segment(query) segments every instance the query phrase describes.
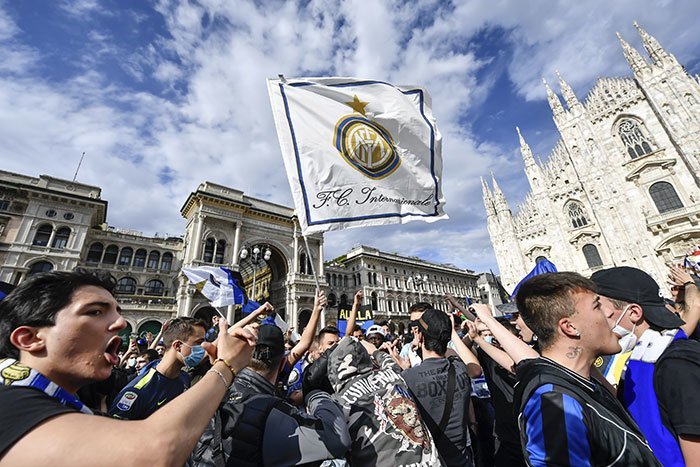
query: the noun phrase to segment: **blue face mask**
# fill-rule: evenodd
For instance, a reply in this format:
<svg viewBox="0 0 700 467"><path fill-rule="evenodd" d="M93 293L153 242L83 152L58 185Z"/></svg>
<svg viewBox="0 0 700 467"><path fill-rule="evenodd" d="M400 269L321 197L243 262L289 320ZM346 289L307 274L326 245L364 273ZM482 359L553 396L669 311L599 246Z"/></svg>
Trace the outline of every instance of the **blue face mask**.
<svg viewBox="0 0 700 467"><path fill-rule="evenodd" d="M200 345L191 346L183 343L184 345L191 348L191 351L189 355L183 357L184 362L187 367L192 368L196 367L204 358L206 352L202 346Z"/></svg>

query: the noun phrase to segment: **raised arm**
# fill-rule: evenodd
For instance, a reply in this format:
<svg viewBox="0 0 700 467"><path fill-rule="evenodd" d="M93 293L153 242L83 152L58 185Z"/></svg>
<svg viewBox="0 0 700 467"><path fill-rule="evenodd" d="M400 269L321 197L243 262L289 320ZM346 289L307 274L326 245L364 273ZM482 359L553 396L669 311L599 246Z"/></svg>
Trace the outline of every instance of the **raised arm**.
<svg viewBox="0 0 700 467"><path fill-rule="evenodd" d="M363 294L362 290L359 290L355 295L349 317L348 316L346 327L346 335L352 335L354 328L358 310L362 304Z"/></svg>
<svg viewBox="0 0 700 467"><path fill-rule="evenodd" d="M467 367L469 377L474 378L480 376L483 372L480 364L478 360L471 350L466 345L459 336L454 327L454 316L450 314L450 320L452 324L452 330L451 339L458 355Z"/></svg>
<svg viewBox="0 0 700 467"><path fill-rule="evenodd" d="M466 318L471 321L475 321L476 317L469 309L466 309L458 303L454 296L450 294L446 294L445 297L446 302L454 309L456 309L463 313Z"/></svg>
<svg viewBox="0 0 700 467"><path fill-rule="evenodd" d="M684 291L685 309L680 312L680 317L686 322L681 328L689 337L694 332L700 319L700 292L691 275L684 269L677 265L674 265L670 267L669 278L674 285L680 287L684 287Z"/></svg>
<svg viewBox="0 0 700 467"><path fill-rule="evenodd" d="M253 322L262 314L267 314L274 311L274 307L268 302L266 302L252 312L247 315L233 325L232 328L240 328L244 327Z"/></svg>
<svg viewBox="0 0 700 467"><path fill-rule="evenodd" d="M287 357L289 366L294 366L309 349L316 334L316 331L320 316L327 303L327 299L324 292L322 290L318 289L315 296L314 305L310 319L302 334L298 343L291 350Z"/></svg>
<svg viewBox="0 0 700 467"><path fill-rule="evenodd" d="M164 332L170 322L170 318L163 323L159 332L155 338L150 344L148 348L151 349L155 349L155 348L158 344L162 338Z"/></svg>
<svg viewBox="0 0 700 467"><path fill-rule="evenodd" d="M500 344L503 349L513 361L516 365L521 361L526 359L540 357L537 352L503 326L492 316L490 308L484 304L473 304L469 307L475 315L490 329L494 337Z"/></svg>
<svg viewBox="0 0 700 467"><path fill-rule="evenodd" d="M8 450L2 460L6 465L28 465L61 464L70 458L70 464L76 466L94 466L97 458L101 466L122 466L126 464L155 465L183 465L221 401L232 380L231 371L226 363L217 361L212 368L197 384L146 419L139 421L125 421L104 417L74 413L59 415L49 419L31 430ZM217 346L206 342L202 344L210 355L217 355L227 361L235 371L239 371L248 364L256 339L254 332L248 329L236 329L228 335L225 321L221 320ZM76 448L76 440L80 440L80 446Z"/></svg>
<svg viewBox="0 0 700 467"><path fill-rule="evenodd" d="M512 359L507 353L491 344L485 340L479 335L474 323L467 321L468 330L468 334L471 340L477 344L485 353L499 365L510 372L514 374L514 364Z"/></svg>

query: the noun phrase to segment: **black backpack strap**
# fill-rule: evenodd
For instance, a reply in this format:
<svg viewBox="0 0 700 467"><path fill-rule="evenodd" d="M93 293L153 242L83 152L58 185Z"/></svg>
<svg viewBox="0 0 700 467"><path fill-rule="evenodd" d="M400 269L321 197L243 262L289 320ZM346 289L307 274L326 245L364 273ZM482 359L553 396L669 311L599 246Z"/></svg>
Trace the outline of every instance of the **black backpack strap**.
<svg viewBox="0 0 700 467"><path fill-rule="evenodd" d="M438 426L440 437L444 436L444 431L449 420L453 405L456 382L456 373L454 365L451 361L447 360L449 365L448 372L447 393L444 411Z"/></svg>

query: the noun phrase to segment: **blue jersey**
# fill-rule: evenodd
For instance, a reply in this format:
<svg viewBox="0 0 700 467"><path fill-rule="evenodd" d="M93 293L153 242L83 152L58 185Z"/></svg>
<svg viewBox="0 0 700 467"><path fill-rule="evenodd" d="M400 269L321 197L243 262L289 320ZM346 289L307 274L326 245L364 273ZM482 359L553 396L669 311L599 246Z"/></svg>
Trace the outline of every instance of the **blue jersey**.
<svg viewBox="0 0 700 467"><path fill-rule="evenodd" d="M128 385L123 388L115 399L109 411L110 415L116 418L132 420L140 420L145 419L161 407L181 394L190 387L190 378L184 371L175 379L167 378L156 370L156 366L161 360L157 360L148 364Z"/></svg>

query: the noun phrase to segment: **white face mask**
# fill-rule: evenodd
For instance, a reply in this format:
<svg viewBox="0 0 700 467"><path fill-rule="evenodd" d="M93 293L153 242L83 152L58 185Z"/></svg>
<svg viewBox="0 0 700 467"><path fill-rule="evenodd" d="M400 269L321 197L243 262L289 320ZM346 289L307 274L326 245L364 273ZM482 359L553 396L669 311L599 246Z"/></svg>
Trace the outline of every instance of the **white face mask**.
<svg viewBox="0 0 700 467"><path fill-rule="evenodd" d="M631 331L623 327L619 324L622 319L629 309L630 305L628 305L624 310L616 322L614 328L613 327L612 332L620 336L619 342L622 348L621 353L624 353L632 351L636 345L637 341L637 337L635 336L634 331L636 328L636 323L634 323Z"/></svg>

